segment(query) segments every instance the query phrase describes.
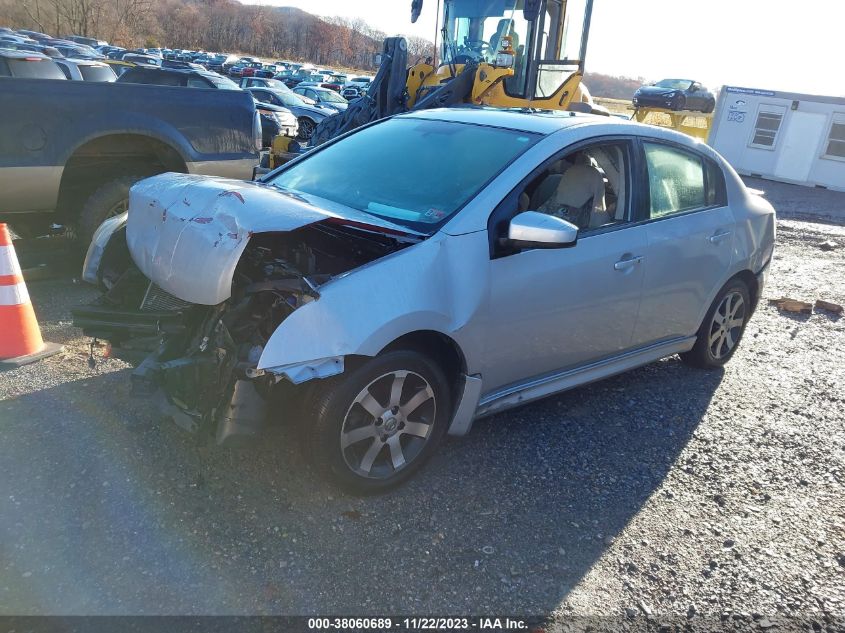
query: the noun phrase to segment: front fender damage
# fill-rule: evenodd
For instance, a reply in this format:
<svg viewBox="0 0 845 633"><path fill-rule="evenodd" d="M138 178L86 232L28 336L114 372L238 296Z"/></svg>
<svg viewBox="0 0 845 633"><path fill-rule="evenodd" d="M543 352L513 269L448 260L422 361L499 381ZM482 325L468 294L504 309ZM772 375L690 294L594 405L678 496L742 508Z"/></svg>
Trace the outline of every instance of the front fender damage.
<svg viewBox="0 0 845 633"><path fill-rule="evenodd" d="M168 264L163 278L155 274L160 248L150 249L144 268L154 274L148 276L131 263L95 306L82 307L74 313L75 322L89 335L110 341L114 356L132 357L146 351L146 356L133 374L133 392L190 432L201 432L228 446L260 434L267 420L267 400L281 381L293 385L338 374L344 370L344 357L335 356L259 369L259 360L269 339L283 321L306 304L319 301L321 285L380 258L419 243L422 237L331 217L324 218L290 231L272 231L250 234L235 265L225 299L214 305L191 302L195 295L182 289L190 285L190 276L200 279L215 272L204 270L201 262L187 270ZM126 238L134 261L138 261L130 236ZM211 282L197 281L201 288L216 288ZM169 292L160 283L179 293Z"/></svg>

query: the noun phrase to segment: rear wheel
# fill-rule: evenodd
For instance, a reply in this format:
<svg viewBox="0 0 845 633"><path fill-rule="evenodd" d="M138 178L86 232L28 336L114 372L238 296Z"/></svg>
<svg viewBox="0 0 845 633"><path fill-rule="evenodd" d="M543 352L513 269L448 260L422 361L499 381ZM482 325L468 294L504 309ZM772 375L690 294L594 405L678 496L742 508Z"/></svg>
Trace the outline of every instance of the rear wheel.
<svg viewBox="0 0 845 633"><path fill-rule="evenodd" d="M413 351L393 351L372 359L340 378L317 384L312 399L313 418L304 430L306 443L313 461L322 472L342 487L357 494L383 491L398 485L414 474L433 453L445 432L451 410L448 384L441 369L425 356Z"/></svg>
<svg viewBox="0 0 845 633"><path fill-rule="evenodd" d="M708 101L703 110L704 113L710 113L714 111L715 107L715 99L710 99L712 100Z"/></svg>
<svg viewBox="0 0 845 633"><path fill-rule="evenodd" d="M88 197L83 206L79 216L77 233L86 248L96 230L106 219L120 214L128 209L129 190L133 185L147 176L135 174L117 177L101 185Z"/></svg>
<svg viewBox="0 0 845 633"><path fill-rule="evenodd" d="M690 351L680 355L683 361L696 367L709 368L721 367L730 359L737 349L752 311L750 293L746 284L739 279L733 279L724 286L715 299L698 331L696 344Z"/></svg>

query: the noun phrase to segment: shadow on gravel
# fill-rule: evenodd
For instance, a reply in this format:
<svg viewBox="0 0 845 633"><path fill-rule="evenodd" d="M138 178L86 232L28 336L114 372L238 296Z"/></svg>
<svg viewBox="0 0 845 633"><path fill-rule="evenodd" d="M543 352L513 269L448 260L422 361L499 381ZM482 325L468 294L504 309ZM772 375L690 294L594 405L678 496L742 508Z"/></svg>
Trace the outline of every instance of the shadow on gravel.
<svg viewBox="0 0 845 633"><path fill-rule="evenodd" d="M556 608L652 494L673 495L660 484L702 419L723 374L690 369L674 358L478 422L467 438L447 441L425 470L405 486L382 497L349 498L321 480L303 462L291 426L282 424L253 452L199 448L177 429L153 423L131 431L126 422L146 415L128 406L128 374L123 372L82 380L0 404L0 515L15 519L0 523L4 564L0 585L9 586L2 610L14 613L284 613L288 614L493 613L547 614Z"/></svg>

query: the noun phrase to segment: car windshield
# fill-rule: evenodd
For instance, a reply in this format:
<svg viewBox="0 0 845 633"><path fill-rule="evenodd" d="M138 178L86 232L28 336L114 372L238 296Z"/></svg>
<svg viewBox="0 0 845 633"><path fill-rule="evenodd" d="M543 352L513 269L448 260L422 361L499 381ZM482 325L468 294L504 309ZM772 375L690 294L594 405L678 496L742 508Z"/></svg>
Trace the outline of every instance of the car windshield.
<svg viewBox="0 0 845 633"><path fill-rule="evenodd" d="M101 82L106 81L115 81L116 77L115 73L107 66L81 65L78 67L84 81L97 81Z"/></svg>
<svg viewBox="0 0 845 633"><path fill-rule="evenodd" d="M261 84L273 89L282 91L286 92L290 90L283 82L273 79L266 79L262 80Z"/></svg>
<svg viewBox="0 0 845 633"><path fill-rule="evenodd" d="M331 90L322 90L316 91L321 101L325 102L334 103L348 103L347 100L342 97L338 94Z"/></svg>
<svg viewBox="0 0 845 633"><path fill-rule="evenodd" d="M284 106L302 107L304 103L302 99L297 95L290 91L285 93L278 92L274 92L275 95Z"/></svg>
<svg viewBox="0 0 845 633"><path fill-rule="evenodd" d="M202 75L218 89L235 90L239 90L241 89L239 85L226 77L208 74L210 75Z"/></svg>
<svg viewBox="0 0 845 633"><path fill-rule="evenodd" d="M656 83L654 86L662 88L678 90L686 90L691 86L692 82L691 80L679 79L665 79Z"/></svg>
<svg viewBox="0 0 845 633"><path fill-rule="evenodd" d="M57 64L49 60L38 59L17 59L11 58L6 60L12 77L25 78L50 79L57 79L66 80L65 76Z"/></svg>
<svg viewBox="0 0 845 633"><path fill-rule="evenodd" d="M537 141L538 135L514 130L446 121L399 117L373 125L317 151L274 176L267 181L284 191L317 197L387 219L415 230L429 233L455 213L490 180ZM421 173L438 186L419 187L419 177ZM466 157L457 169L456 162L461 155Z"/></svg>

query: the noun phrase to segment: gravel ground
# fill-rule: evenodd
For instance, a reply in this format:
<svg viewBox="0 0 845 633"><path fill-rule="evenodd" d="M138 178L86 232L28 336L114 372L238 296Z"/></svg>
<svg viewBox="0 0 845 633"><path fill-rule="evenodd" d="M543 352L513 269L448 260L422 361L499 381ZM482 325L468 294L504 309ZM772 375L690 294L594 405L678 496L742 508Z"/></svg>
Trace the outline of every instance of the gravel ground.
<svg viewBox="0 0 845 633"><path fill-rule="evenodd" d="M723 372L688 369L676 357L479 422L467 438L449 440L421 474L392 494L362 499L346 496L317 479L300 457L292 430L281 424L258 450L246 452L199 448L176 428L142 423L149 416L128 398L128 366L110 359L89 370L86 343L69 323L71 307L89 301L96 292L64 279L29 284L46 339L66 344L63 354L0 376L0 614L514 614L547 616L546 630L564 630L571 616L613 617L589 621L614 630L674 618L679 622L745 624L758 630L785 630L782 618L801 616L828 630L840 630L845 613L845 320L822 312L798 317L782 314L764 300L749 325L741 348ZM845 302L845 226L782 219L771 277L763 296ZM792 214L801 210L801 194L813 192L807 213L833 217L845 211L845 195L755 181L778 207L782 196ZM819 246L830 239L840 245L829 252Z"/></svg>

